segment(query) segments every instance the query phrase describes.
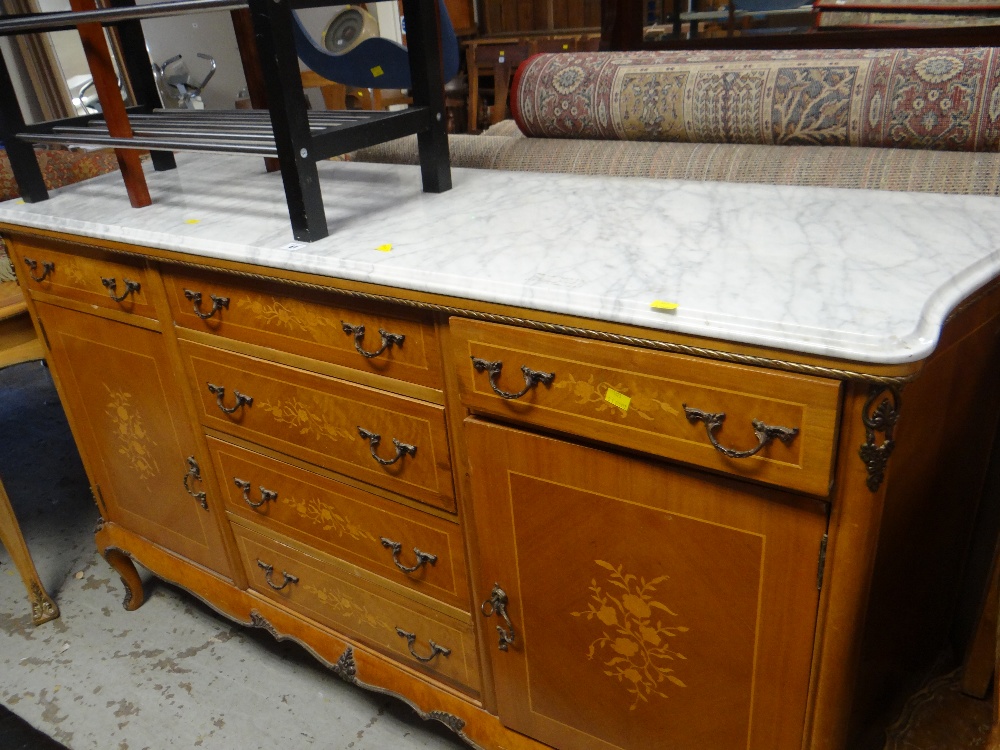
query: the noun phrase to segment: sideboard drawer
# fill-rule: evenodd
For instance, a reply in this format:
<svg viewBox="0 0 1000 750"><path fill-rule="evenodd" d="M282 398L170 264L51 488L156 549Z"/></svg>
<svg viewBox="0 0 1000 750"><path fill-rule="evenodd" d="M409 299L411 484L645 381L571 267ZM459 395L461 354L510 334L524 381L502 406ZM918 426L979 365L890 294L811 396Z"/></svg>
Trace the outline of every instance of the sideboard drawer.
<svg viewBox="0 0 1000 750"><path fill-rule="evenodd" d="M451 320L462 401L474 411L564 432L822 496L828 495L841 387L838 381L728 363L457 318ZM550 382L539 381L530 386L522 368L553 375ZM797 431L778 433L766 440L757 430L765 425ZM711 414L724 421L708 429ZM754 455L745 455L763 443Z"/></svg>
<svg viewBox="0 0 1000 750"><path fill-rule="evenodd" d="M341 569L294 548L278 539L266 537L240 524L232 524L233 529L251 588L268 598L280 602L311 619L388 652L411 666L477 692L480 686L472 615L451 616L368 583L347 569Z"/></svg>
<svg viewBox="0 0 1000 750"><path fill-rule="evenodd" d="M468 585L462 535L458 523L423 512L215 438L208 438L209 446L229 511L404 586L465 610L470 608Z"/></svg>
<svg viewBox="0 0 1000 750"><path fill-rule="evenodd" d="M192 382L203 424L452 512L455 508L449 452L443 407L357 385L349 382L186 341L179 342Z"/></svg>
<svg viewBox="0 0 1000 750"><path fill-rule="evenodd" d="M88 249L75 245L70 247L56 241L32 236L29 240L15 240L10 242L20 278L26 280L25 289L31 293L41 292L85 304L155 319L157 315L148 294L147 272L143 261L134 262L123 256L115 255L97 248Z"/></svg>
<svg viewBox="0 0 1000 750"><path fill-rule="evenodd" d="M367 304L363 310L340 304L336 295L297 290L277 284L239 279L221 274L195 273L169 268L163 274L174 321L181 326L342 366L438 389L442 389L441 356L433 321L430 316L415 311L405 317L394 316L385 305Z"/></svg>

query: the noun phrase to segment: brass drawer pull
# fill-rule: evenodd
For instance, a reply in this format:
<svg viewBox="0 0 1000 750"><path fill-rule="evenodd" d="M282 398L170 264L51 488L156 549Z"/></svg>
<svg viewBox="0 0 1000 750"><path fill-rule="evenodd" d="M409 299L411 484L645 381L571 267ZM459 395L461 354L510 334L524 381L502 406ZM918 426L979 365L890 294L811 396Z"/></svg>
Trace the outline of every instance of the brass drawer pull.
<svg viewBox="0 0 1000 750"><path fill-rule="evenodd" d="M262 485L259 488L261 495L261 500L255 503L251 500L249 495L251 484L249 481L242 480L238 478L234 478L235 485L241 489L243 494L243 498L248 506L255 509L260 507L269 502L277 499L277 492L265 489Z"/></svg>
<svg viewBox="0 0 1000 750"><path fill-rule="evenodd" d="M710 413L691 408L682 404L687 418L693 423L700 421L704 421L709 439L717 451L731 458L745 458L755 455L775 438L786 444L790 444L799 432L798 428L790 428L778 426L770 426L758 420L752 420L751 424L758 439L758 445L751 449L744 451L739 451L724 447L717 441L715 434L722 424L726 417L726 413Z"/></svg>
<svg viewBox="0 0 1000 750"><path fill-rule="evenodd" d="M380 328L379 333L381 337L381 347L372 353L363 348L362 343L366 330L364 325L359 325L355 326L345 322L341 321L343 329L347 335L353 335L355 347L358 352L366 358L373 358L378 356L394 345L400 347L404 344L405 335L391 333L387 332Z"/></svg>
<svg viewBox="0 0 1000 750"><path fill-rule="evenodd" d="M515 642L516 634L512 623L507 613L508 598L506 593L497 582L491 593L490 598L481 605L481 611L486 618L495 614L504 620L509 630L505 630L500 624L496 626L499 636L498 650L506 652L509 646Z"/></svg>
<svg viewBox="0 0 1000 750"><path fill-rule="evenodd" d="M120 296L116 296L116 278L106 278L102 277L101 280L104 287L108 289L109 295L112 300L116 302L122 302L131 294L135 294L139 293L141 287L141 283L123 278L125 286L125 290Z"/></svg>
<svg viewBox="0 0 1000 750"><path fill-rule="evenodd" d="M194 492L191 488L189 482L192 478L196 481L201 481L200 468L196 460L192 455L187 458L188 470L183 479L184 489L200 504L203 509L207 510L207 496L205 492Z"/></svg>
<svg viewBox="0 0 1000 750"><path fill-rule="evenodd" d="M407 640L408 649L412 656L419 661L424 662L430 662L439 654L447 658L450 654L451 650L436 644L432 639L428 642L431 648L431 652L430 656L422 656L416 653L413 646L416 638L415 634L407 632L397 626L396 631L399 636Z"/></svg>
<svg viewBox="0 0 1000 750"><path fill-rule="evenodd" d="M226 407L224 403L225 387L208 383L207 386L209 392L216 396L217 404L220 410L227 414L232 414L238 410L241 406L245 405L249 408L253 403L253 397L241 393L237 390L233 391L236 401L233 407Z"/></svg>
<svg viewBox="0 0 1000 750"><path fill-rule="evenodd" d="M257 565L264 571L266 583L275 591L281 591L290 583L298 583L299 578L282 570L283 581L281 585L276 585L272 580L272 576L274 571L273 566L269 565L257 558Z"/></svg>
<svg viewBox="0 0 1000 750"><path fill-rule="evenodd" d="M202 297L201 292L196 292L188 289L184 289L184 296L193 303L193 312L201 319L206 320L213 317L221 308L229 309L230 299L227 297L221 297L211 294L212 306L211 310L206 313L202 312L200 308Z"/></svg>
<svg viewBox="0 0 1000 750"><path fill-rule="evenodd" d="M393 562L399 570L407 574L415 572L426 564L434 566L438 559L436 555L423 552L414 546L413 551L417 560L416 565L409 567L405 566L400 562L399 557L402 547L401 543L390 540L385 537L381 537L381 542L384 547L392 551Z"/></svg>
<svg viewBox="0 0 1000 750"><path fill-rule="evenodd" d="M550 385L555 377L555 373L548 373L532 370L525 366L521 367L525 382L525 387L517 393L509 393L499 388L496 382L500 375L503 365L502 361L489 361L478 358L472 357L473 366L477 372L488 372L491 387L496 394L505 399L516 399L522 397L539 383Z"/></svg>
<svg viewBox="0 0 1000 750"><path fill-rule="evenodd" d="M35 273L37 269L38 263L37 261L29 258L24 258L24 262L29 269L29 275L35 282L43 282L54 270L54 263L49 261L43 261L42 265L43 269L41 276L36 276Z"/></svg>
<svg viewBox="0 0 1000 750"><path fill-rule="evenodd" d="M412 445L404 443L393 437L393 443L396 449L396 455L391 459L384 459L377 455L376 450L380 443L381 439L380 435L364 429L359 426L358 430L361 437L369 441L370 452L373 458L380 464L386 466L393 465L405 455L415 456L417 448Z"/></svg>

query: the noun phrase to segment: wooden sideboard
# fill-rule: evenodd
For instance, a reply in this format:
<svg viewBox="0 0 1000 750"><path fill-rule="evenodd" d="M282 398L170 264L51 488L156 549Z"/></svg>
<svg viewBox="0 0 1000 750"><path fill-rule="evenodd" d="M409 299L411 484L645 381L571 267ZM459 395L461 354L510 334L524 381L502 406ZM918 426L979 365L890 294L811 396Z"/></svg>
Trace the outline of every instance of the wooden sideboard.
<svg viewBox="0 0 1000 750"><path fill-rule="evenodd" d="M951 314L933 356L913 365L860 365L589 320L439 296L6 225L2 228L104 520L96 535L99 550L124 580L128 610L143 604L135 561L237 621L300 642L345 681L402 697L424 717L443 722L478 748L663 748L845 749L877 725L894 694L925 668L945 641L1000 407L1000 286L995 281Z"/></svg>

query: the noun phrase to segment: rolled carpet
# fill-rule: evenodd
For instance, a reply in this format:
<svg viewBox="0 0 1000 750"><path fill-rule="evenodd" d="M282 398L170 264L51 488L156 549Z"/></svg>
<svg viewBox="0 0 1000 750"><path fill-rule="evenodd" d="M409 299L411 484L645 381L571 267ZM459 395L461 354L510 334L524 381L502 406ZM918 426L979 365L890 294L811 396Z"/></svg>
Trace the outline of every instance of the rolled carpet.
<svg viewBox="0 0 1000 750"><path fill-rule="evenodd" d="M752 51L728 50L559 53L534 55L518 68L511 93L511 111L522 132L533 137L825 146L857 146L969 151L997 151L1000 141L1000 49L978 48Z"/></svg>

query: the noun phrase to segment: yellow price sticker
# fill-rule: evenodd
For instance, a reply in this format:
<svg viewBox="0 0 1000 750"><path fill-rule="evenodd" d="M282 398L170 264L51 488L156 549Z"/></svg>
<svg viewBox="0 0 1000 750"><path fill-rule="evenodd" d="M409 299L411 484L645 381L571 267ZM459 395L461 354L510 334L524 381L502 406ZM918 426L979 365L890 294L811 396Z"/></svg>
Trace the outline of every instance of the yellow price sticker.
<svg viewBox="0 0 1000 750"><path fill-rule="evenodd" d="M630 407L631 398L609 387L606 391L605 396L605 400L609 403L626 413Z"/></svg>
<svg viewBox="0 0 1000 750"><path fill-rule="evenodd" d="M381 245L376 248L377 251L382 252L387 252L391 251L393 247L391 243L387 243Z"/></svg>
<svg viewBox="0 0 1000 750"><path fill-rule="evenodd" d="M372 76L376 78L381 76L385 73L381 66L376 66L371 69Z"/></svg>
<svg viewBox="0 0 1000 750"><path fill-rule="evenodd" d="M187 224L195 224L200 223L200 220L196 219L189 219L185 220L186 225Z"/></svg>
<svg viewBox="0 0 1000 750"><path fill-rule="evenodd" d="M661 310L665 310L669 311L678 309L678 303L671 302L659 300L654 300L651 304L651 308Z"/></svg>

